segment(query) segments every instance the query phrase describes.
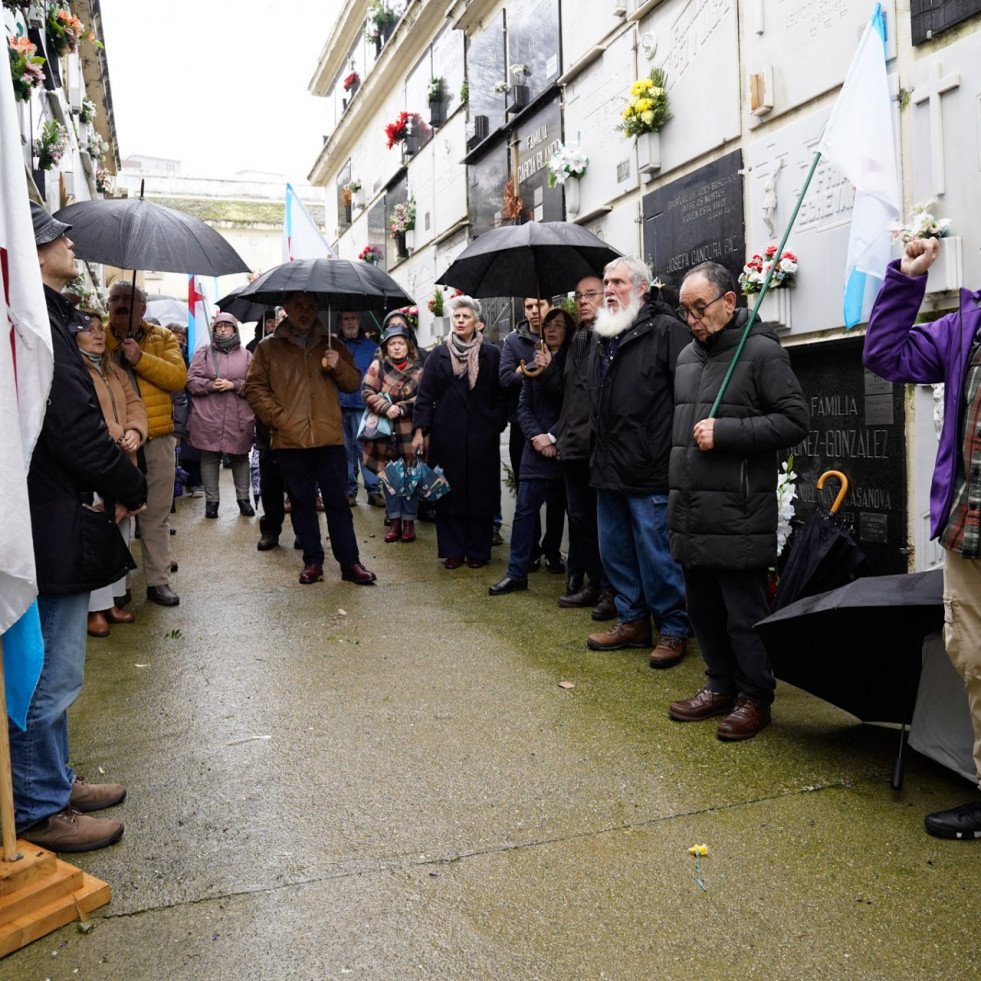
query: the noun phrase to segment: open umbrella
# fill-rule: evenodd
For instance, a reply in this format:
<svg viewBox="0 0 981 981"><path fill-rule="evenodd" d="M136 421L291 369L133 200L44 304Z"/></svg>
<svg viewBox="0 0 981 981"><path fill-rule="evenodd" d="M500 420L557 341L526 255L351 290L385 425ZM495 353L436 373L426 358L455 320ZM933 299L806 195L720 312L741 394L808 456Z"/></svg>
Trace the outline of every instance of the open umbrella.
<svg viewBox="0 0 981 981"><path fill-rule="evenodd" d="M159 295L149 295L147 305L146 316L154 318L165 326L171 323L180 323L186 326L188 321L188 311L186 301L181 301L171 297Z"/></svg>
<svg viewBox="0 0 981 981"><path fill-rule="evenodd" d="M867 721L907 724L911 721L919 677L922 645L926 634L943 625L943 575L940 569L914 574L864 577L828 592L807 596L778 610L755 626L769 654L776 677L805 690ZM901 740L900 755L893 777L894 786L901 784Z"/></svg>
<svg viewBox="0 0 981 981"><path fill-rule="evenodd" d="M240 291L239 298L252 300L265 306L282 305L293 292L304 292L316 294L321 309L341 308L351 310L382 310L413 303L412 299L395 280L382 270L369 263L339 259L318 258L295 260L270 269Z"/></svg>
<svg viewBox="0 0 981 981"><path fill-rule="evenodd" d="M269 304L258 302L251 298L244 297L240 295L245 286L240 286L233 289L227 294L216 302L218 309L234 316L243 323L261 320L266 310L273 308Z"/></svg>
<svg viewBox="0 0 981 981"><path fill-rule="evenodd" d="M147 270L217 276L249 271L249 267L221 235L201 220L144 199L142 183L139 198L116 198L77 202L58 211L54 217L72 225L70 236L77 256L86 260L104 263L130 270Z"/></svg>
<svg viewBox="0 0 981 981"><path fill-rule="evenodd" d="M828 477L835 476L841 481L841 487L828 514L816 513L795 533L772 605L773 611L778 610L802 597L828 591L849 582L859 574L866 561L866 557L849 532L840 525L837 513L847 493L848 483L847 477L839 471L831 470L821 474L817 482L817 488L822 490Z"/></svg>

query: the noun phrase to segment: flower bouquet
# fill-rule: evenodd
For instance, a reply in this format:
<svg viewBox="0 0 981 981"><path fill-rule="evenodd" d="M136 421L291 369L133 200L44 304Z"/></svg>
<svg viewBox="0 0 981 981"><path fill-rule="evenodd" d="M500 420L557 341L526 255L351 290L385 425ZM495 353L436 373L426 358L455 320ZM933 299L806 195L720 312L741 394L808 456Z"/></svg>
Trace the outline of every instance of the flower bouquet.
<svg viewBox="0 0 981 981"><path fill-rule="evenodd" d="M77 16L73 15L69 9L52 5L48 9L46 21L46 35L57 55L63 55L76 50L80 41L85 39L100 47L92 30L87 31Z"/></svg>
<svg viewBox="0 0 981 981"><path fill-rule="evenodd" d="M112 176L104 168L98 168L95 175L96 191L107 198L112 192Z"/></svg>
<svg viewBox="0 0 981 981"><path fill-rule="evenodd" d="M659 132L671 117L668 106L668 94L666 84L666 76L662 68L654 68L648 77L639 79L632 84L628 104L622 114L622 122L616 127L628 137L635 137L648 132Z"/></svg>
<svg viewBox="0 0 981 981"><path fill-rule="evenodd" d="M383 255L380 249L373 245L367 245L358 256L358 259L371 264L377 264L382 260Z"/></svg>
<svg viewBox="0 0 981 981"><path fill-rule="evenodd" d="M45 77L43 66L46 59L36 55L36 45L29 41L26 36L8 37L8 50L11 74L15 95L18 100L26 102L30 100L30 96L34 89L43 84Z"/></svg>
<svg viewBox="0 0 981 981"><path fill-rule="evenodd" d="M344 80L342 84L343 89L346 93L353 89L356 90L360 83L360 78L357 72L351 72Z"/></svg>
<svg viewBox="0 0 981 981"><path fill-rule="evenodd" d="M110 144L97 133L93 132L89 138L85 148L94 161L101 161L108 152L110 148Z"/></svg>
<svg viewBox="0 0 981 981"><path fill-rule="evenodd" d="M48 171L58 164L69 144L68 132L56 119L51 119L42 126L41 136L35 139L33 146L34 152L38 159L38 167L42 170Z"/></svg>
<svg viewBox="0 0 981 981"><path fill-rule="evenodd" d="M97 115L97 108L94 103L86 97L82 102L79 112L79 121L82 123L92 123Z"/></svg>
<svg viewBox="0 0 981 981"><path fill-rule="evenodd" d="M797 474L793 471L794 457L792 453L782 464L778 473L777 490L778 512L777 539L777 552L778 558L782 553L792 530L791 522L795 514L793 502L796 496L796 486Z"/></svg>
<svg viewBox="0 0 981 981"><path fill-rule="evenodd" d="M418 329L419 314L418 307L414 305L396 309L406 320L410 328L414 331Z"/></svg>
<svg viewBox="0 0 981 981"><path fill-rule="evenodd" d="M387 148L392 149L395 144L403 142L408 138L416 126L419 119L418 114L402 111L395 121L386 125L385 130L387 141Z"/></svg>
<svg viewBox="0 0 981 981"><path fill-rule="evenodd" d="M433 77L430 81L428 89L428 101L431 103L443 101L443 81L442 77Z"/></svg>
<svg viewBox="0 0 981 981"><path fill-rule="evenodd" d="M905 244L914 239L939 238L946 237L949 233L950 219L937 219L927 210L935 203L931 200L923 204L914 204L910 213L907 226L897 222L890 224L890 230L893 239L900 239Z"/></svg>
<svg viewBox="0 0 981 981"><path fill-rule="evenodd" d="M796 254L786 251L777 259L777 247L770 245L763 255L755 254L745 264L738 280L743 295L751 295L760 291L771 266L775 266L768 289L789 288L795 285L798 266Z"/></svg>
<svg viewBox="0 0 981 981"><path fill-rule="evenodd" d="M410 198L406 201L397 203L389 217L391 236L393 240L398 235L407 232L415 227L416 203L414 198Z"/></svg>
<svg viewBox="0 0 981 981"><path fill-rule="evenodd" d="M341 187L341 197L343 205L346 207L352 205L353 195L361 190L361 183L356 179L351 179Z"/></svg>
<svg viewBox="0 0 981 981"><path fill-rule="evenodd" d="M574 147L568 147L560 142L557 148L547 162L548 178L548 187L553 187L557 184L564 184L567 179L571 177L579 178L585 175L588 163L588 157L582 152L581 145L578 144Z"/></svg>

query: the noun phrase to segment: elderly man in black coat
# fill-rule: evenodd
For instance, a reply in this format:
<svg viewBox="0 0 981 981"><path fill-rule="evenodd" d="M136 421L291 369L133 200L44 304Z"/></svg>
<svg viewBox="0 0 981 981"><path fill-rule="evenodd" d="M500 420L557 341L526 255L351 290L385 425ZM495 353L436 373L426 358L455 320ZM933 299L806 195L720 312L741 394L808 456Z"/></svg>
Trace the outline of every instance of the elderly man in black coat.
<svg viewBox="0 0 981 981"><path fill-rule="evenodd" d="M724 714L716 730L720 740L743 740L755 736L770 720L775 681L765 649L753 626L767 615L766 592L768 570L776 561L778 451L791 447L808 432L808 406L788 357L769 325L754 323L715 417L709 416L749 317L747 309L736 309L737 297L731 273L718 263L706 262L690 270L681 284L680 308L695 338L679 356L675 376L675 409L670 466L669 522L672 555L683 566L689 614L707 669L707 684L692 697L672 704L668 715L677 721L696 721Z"/></svg>

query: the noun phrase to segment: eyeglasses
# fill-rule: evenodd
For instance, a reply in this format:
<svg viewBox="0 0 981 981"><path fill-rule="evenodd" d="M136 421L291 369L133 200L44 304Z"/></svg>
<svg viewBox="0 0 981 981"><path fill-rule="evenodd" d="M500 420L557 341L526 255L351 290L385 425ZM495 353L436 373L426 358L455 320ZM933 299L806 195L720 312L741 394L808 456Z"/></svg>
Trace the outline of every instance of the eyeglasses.
<svg viewBox="0 0 981 981"><path fill-rule="evenodd" d="M693 317L695 321L701 321L705 316L709 307L726 296L727 294L723 293L707 303L703 304L697 304L689 308L683 305L678 306L676 309L678 316L687 323L689 317Z"/></svg>
<svg viewBox="0 0 981 981"><path fill-rule="evenodd" d="M602 296L602 291L591 290L584 292L576 292L573 294L575 302L584 299L592 300Z"/></svg>

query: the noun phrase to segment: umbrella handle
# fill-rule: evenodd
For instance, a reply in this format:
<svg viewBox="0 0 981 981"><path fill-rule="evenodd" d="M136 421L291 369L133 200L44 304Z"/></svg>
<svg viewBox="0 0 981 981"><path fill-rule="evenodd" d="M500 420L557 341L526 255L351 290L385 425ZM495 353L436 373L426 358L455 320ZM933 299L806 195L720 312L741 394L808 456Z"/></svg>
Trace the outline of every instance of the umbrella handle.
<svg viewBox="0 0 981 981"><path fill-rule="evenodd" d="M820 475L816 485L818 489L823 489L827 478L830 477L837 477L841 484L839 491L830 509L831 513L837 513L844 500L848 490L849 484L848 478L841 471L833 470L829 470Z"/></svg>
<svg viewBox="0 0 981 981"><path fill-rule="evenodd" d="M544 367L536 367L528 368L524 359L522 359L519 366L515 371L526 376L524 377L532 378L536 377L544 371Z"/></svg>

